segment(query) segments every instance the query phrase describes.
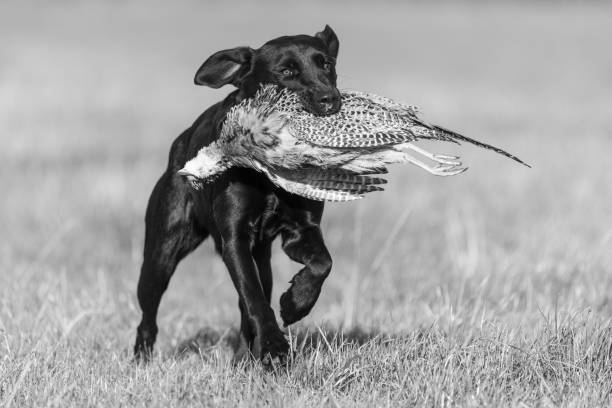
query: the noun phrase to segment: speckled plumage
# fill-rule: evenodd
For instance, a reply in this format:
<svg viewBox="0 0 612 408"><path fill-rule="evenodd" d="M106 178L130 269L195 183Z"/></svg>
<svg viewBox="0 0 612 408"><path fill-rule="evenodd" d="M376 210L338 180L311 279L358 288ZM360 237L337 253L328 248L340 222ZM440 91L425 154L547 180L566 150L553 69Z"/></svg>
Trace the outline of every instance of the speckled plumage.
<svg viewBox="0 0 612 408"><path fill-rule="evenodd" d="M380 96L352 91L342 92L342 107L337 114L322 117L313 115L305 110L298 94L270 85L264 85L253 98L244 100L229 111L217 140L199 151L197 156L188 162L180 173L189 177L194 187L233 166L250 167L263 173L275 184L288 191L315 200L346 201L361 198L365 193L383 190L380 186L386 180L370 175L386 173L386 165L394 163L412 163L434 174L444 176L459 174L465 170L456 157L432 154L412 144L419 140L432 140L458 143L464 141L495 151L524 164L517 158L502 150L428 123L419 118L417 109L413 106L401 104ZM414 152L435 163L435 168L414 157Z"/></svg>

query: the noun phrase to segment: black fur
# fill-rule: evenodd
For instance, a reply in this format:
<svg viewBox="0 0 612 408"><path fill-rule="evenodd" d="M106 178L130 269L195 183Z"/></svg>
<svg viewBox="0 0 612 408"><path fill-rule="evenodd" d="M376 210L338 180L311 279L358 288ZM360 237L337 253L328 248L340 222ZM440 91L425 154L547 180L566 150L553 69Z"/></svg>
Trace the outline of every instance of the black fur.
<svg viewBox="0 0 612 408"><path fill-rule="evenodd" d="M271 308L272 273L270 263L271 243L277 236L281 236L283 249L291 259L305 266L293 277L290 288L280 297L281 316L285 325L296 322L309 313L319 295L323 282L330 272L332 261L324 243L319 224L323 213L323 204L293 195L274 187L264 176L247 169L231 169L217 180L196 192L176 172L202 148L216 139L227 111L242 99L252 96L261 83L273 83L302 93L307 108L314 114L323 115L337 112L340 106L339 92L336 87L335 61L338 53L338 40L330 26L314 36L302 35L281 37L268 42L258 49L240 47L215 53L200 67L195 77L196 84L217 88L230 83L239 88L203 113L192 126L180 135L171 146L168 167L153 189L146 212L146 230L143 261L138 287L138 298L143 314L138 328L134 351L137 358L147 358L152 351L157 333L156 316L161 298L178 263L205 239L211 236L228 269L238 293L241 316L241 333L244 350L266 363L286 360L288 345Z"/></svg>

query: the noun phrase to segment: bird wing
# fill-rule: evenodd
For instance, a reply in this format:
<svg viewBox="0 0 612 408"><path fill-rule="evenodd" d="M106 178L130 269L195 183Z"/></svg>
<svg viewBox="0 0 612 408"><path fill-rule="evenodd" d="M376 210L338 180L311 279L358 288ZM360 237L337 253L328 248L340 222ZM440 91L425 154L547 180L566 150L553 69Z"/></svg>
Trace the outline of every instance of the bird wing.
<svg viewBox="0 0 612 408"><path fill-rule="evenodd" d="M339 148L371 148L423 140L431 140L455 143L466 142L482 148L494 151L528 167L530 166L515 156L497 147L476 140L439 126L431 124L419 117L418 107L396 102L388 98L373 94L355 91L343 91L341 95L343 105L337 114L323 117L317 117L303 110L297 114L288 115L290 125L295 131L295 136L317 145Z"/></svg>
<svg viewBox="0 0 612 408"><path fill-rule="evenodd" d="M387 98L372 94L352 91L342 91L342 103L340 111L333 115L320 117L312 114L303 109L295 109L288 103L282 103L285 99L294 101L293 96L288 95L279 97L280 110L287 109L286 115L287 123L295 137L316 145L337 148L372 148L415 141L421 139L431 139L449 141L455 141L443 132L420 118L416 107L395 102Z"/></svg>
<svg viewBox="0 0 612 408"><path fill-rule="evenodd" d="M277 168L273 168L254 162L255 167L266 175L274 184L291 193L310 199L318 201L335 201L340 202L357 200L363 198L363 194L384 189L378 185L387 183L385 179L363 174L356 174L340 169L323 170L315 168L292 170Z"/></svg>
<svg viewBox="0 0 612 408"><path fill-rule="evenodd" d="M386 184L386 180L380 177L376 177L369 175L351 172L343 169L335 168L325 170L316 168L305 168L307 169L291 170L278 169L276 172L286 178L304 183L314 187L327 190L346 191L355 194L362 194L375 191L383 191L381 184Z"/></svg>
<svg viewBox="0 0 612 408"><path fill-rule="evenodd" d="M395 101L386 97L374 94L359 91L349 90L343 90L341 94L343 101L348 101L355 100L360 102L369 104L373 103L385 110L392 112L397 115L410 117L418 123L422 122L422 126L431 127L432 126L418 117L419 109L416 105L410 105Z"/></svg>

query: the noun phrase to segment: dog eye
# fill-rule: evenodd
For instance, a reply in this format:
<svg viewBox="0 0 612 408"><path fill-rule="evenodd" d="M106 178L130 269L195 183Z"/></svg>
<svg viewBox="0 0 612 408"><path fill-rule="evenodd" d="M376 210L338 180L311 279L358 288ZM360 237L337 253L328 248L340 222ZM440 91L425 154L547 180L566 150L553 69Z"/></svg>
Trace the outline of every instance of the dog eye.
<svg viewBox="0 0 612 408"><path fill-rule="evenodd" d="M284 68L281 72L282 75L288 77L296 75L296 72L294 70L287 68L285 70Z"/></svg>

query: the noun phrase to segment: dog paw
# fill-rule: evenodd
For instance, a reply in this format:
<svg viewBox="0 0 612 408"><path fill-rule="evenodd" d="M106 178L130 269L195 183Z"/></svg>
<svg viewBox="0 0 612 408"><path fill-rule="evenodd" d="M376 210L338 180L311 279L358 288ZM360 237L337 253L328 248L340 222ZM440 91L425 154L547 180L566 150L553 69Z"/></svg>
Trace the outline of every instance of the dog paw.
<svg viewBox="0 0 612 408"><path fill-rule="evenodd" d="M274 356L270 353L268 353L263 356L261 360L262 364L266 369L271 371L275 371L282 368L287 366L288 362L288 353L278 354Z"/></svg>
<svg viewBox="0 0 612 408"><path fill-rule="evenodd" d="M148 363L151 358L153 350L152 346L148 346L143 342L137 340L136 345L135 343L134 349L133 362L137 363L141 363L145 364Z"/></svg>
<svg viewBox="0 0 612 408"><path fill-rule="evenodd" d="M281 309L280 313L285 327L300 320L309 313L318 298L319 291L309 285L300 285L299 282L294 281L291 287L281 295L280 302Z"/></svg>
<svg viewBox="0 0 612 408"><path fill-rule="evenodd" d="M151 326L145 325L141 323L138 328L137 331L136 341L134 347L134 354L133 361L140 363L147 363L151 358L153 352L153 348L155 341L157 333L157 326Z"/></svg>
<svg viewBox="0 0 612 408"><path fill-rule="evenodd" d="M269 370L276 370L276 369L287 365L289 350L289 345L282 332L278 328L275 332L267 334L268 335L262 337L261 341L256 340L254 350L254 355L260 359L264 367Z"/></svg>

